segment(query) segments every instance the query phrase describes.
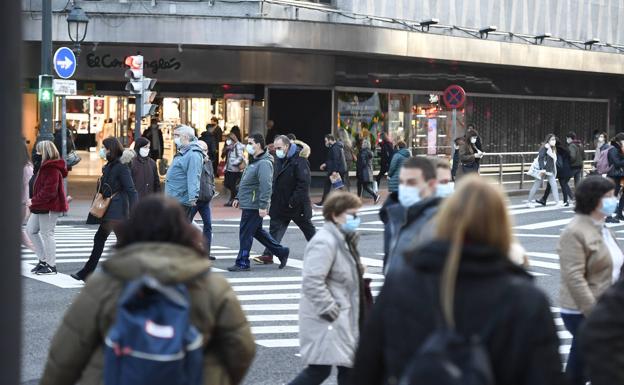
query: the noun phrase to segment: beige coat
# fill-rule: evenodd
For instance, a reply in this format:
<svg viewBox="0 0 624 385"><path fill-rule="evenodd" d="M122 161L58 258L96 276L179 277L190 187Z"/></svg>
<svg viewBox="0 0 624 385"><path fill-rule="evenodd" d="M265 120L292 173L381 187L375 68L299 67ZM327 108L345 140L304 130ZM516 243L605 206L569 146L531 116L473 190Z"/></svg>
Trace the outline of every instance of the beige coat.
<svg viewBox="0 0 624 385"><path fill-rule="evenodd" d="M344 235L334 223L327 221L309 242L304 252L302 290L299 313L299 334L302 359L306 365L328 365L352 367L356 347L359 336L359 311L360 307L358 262L350 252ZM320 316L337 306L340 310L338 318L331 323Z"/></svg>
<svg viewBox="0 0 624 385"><path fill-rule="evenodd" d="M91 276L64 316L63 320L53 339L40 385L74 385L79 379L81 385L103 385L104 339L115 318L117 302L123 288L124 282L148 274L164 283L193 282L187 284L191 301L191 322L204 336L204 385L234 385L241 382L254 357L255 347L249 325L233 290L222 275L209 273L210 262L188 248L166 243L139 243L118 251L114 257L102 264L106 273L98 272Z"/></svg>
<svg viewBox="0 0 624 385"><path fill-rule="evenodd" d="M561 234L557 248L561 267L560 306L563 308L581 311L584 315L588 315L599 297L612 283L612 270L613 266L611 256L602 235L602 225L595 222L590 216L577 214Z"/></svg>

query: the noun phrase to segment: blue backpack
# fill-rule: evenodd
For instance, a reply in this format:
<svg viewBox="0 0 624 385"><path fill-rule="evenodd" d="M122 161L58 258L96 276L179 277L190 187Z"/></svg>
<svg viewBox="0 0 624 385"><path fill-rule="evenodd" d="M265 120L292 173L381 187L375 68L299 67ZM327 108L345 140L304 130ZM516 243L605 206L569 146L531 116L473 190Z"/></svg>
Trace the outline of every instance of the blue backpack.
<svg viewBox="0 0 624 385"><path fill-rule="evenodd" d="M105 352L104 385L202 385L203 351L203 337L190 322L190 303L187 288L182 284L165 286L152 277L146 276L126 284L118 303L116 318L105 339Z"/></svg>

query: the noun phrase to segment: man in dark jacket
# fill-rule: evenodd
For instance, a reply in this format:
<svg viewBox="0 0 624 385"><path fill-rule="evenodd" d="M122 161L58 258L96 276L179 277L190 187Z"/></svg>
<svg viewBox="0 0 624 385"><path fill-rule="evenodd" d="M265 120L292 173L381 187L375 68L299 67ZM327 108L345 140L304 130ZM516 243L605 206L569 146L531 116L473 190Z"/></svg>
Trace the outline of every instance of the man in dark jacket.
<svg viewBox="0 0 624 385"><path fill-rule="evenodd" d="M155 161L163 158L164 152L164 143L163 136L162 132L158 126L158 120L154 118L151 120L150 125L141 135L150 141L150 152L149 156Z"/></svg>
<svg viewBox="0 0 624 385"><path fill-rule="evenodd" d="M309 164L305 158L300 157L298 147L282 134L275 137L274 146L277 158L274 165L273 186L270 209L270 234L279 244L292 220L299 227L308 241L313 237L316 231L311 219L312 213L309 191L311 178ZM252 258L255 263L262 264L273 264L273 256L267 247L261 256Z"/></svg>
<svg viewBox="0 0 624 385"><path fill-rule="evenodd" d="M419 243L429 240L433 237L432 226L426 226L436 213L441 198L436 197L437 184L436 171L435 167L429 159L422 157L411 157L404 162L400 170L398 192L392 193L385 202L380 212L380 217L384 225L384 271L387 276L392 272L404 269L405 263L402 256L405 251Z"/></svg>
<svg viewBox="0 0 624 385"><path fill-rule="evenodd" d="M199 140L205 142L208 148L208 155L212 163L214 174L216 178L217 174L216 170L218 166L218 143L215 139L214 133L216 126L212 124L208 124L205 131L200 135Z"/></svg>
<svg viewBox="0 0 624 385"><path fill-rule="evenodd" d="M569 132L566 136L566 140L571 161L570 165L574 179L574 184L576 188L580 182L582 177L583 171L583 163L585 159L585 155L583 145L581 141L577 140L575 132Z"/></svg>
<svg viewBox="0 0 624 385"><path fill-rule="evenodd" d="M325 137L325 146L328 148L326 162L322 164L320 168L322 171L326 171L327 175L324 182L324 188L323 195L320 202L314 204L318 208L322 207L324 201L331 189L332 184L330 180L330 176L338 174L343 180L345 179L347 170L345 156L342 142L336 141L335 137L331 134L327 134Z"/></svg>
<svg viewBox="0 0 624 385"><path fill-rule="evenodd" d="M612 179L616 186L614 195L617 197L620 193L621 187L620 181L624 176L624 133L620 132L611 140L611 147L608 151L608 161L610 168L606 175ZM606 218L606 223L618 223L624 220L624 216L622 215L622 211L624 208L624 194L621 194L617 208L616 207L615 217L611 216Z"/></svg>
<svg viewBox="0 0 624 385"><path fill-rule="evenodd" d="M376 178L378 185L380 185L382 177L388 172L390 165L391 160L394 153L393 143L389 140L387 135L384 131L381 135L380 151L381 159L380 166L380 170Z"/></svg>
<svg viewBox="0 0 624 385"><path fill-rule="evenodd" d="M590 380L592 385L601 385L624 384L624 280L621 279L603 294L581 328L580 335L580 343Z"/></svg>

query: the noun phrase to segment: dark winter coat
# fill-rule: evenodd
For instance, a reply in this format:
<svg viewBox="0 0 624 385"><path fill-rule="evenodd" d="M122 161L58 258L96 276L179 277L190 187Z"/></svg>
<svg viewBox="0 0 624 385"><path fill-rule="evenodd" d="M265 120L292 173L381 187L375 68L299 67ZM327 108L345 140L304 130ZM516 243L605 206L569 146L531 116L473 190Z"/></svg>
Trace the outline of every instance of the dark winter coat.
<svg viewBox="0 0 624 385"><path fill-rule="evenodd" d="M569 178L573 176L571 165L571 159L570 154L567 149L559 146L555 149L557 149L557 160L556 164L557 172L557 178Z"/></svg>
<svg viewBox="0 0 624 385"><path fill-rule="evenodd" d="M419 244L430 241L434 235L433 230L432 220L437 212L441 199L436 197L426 198L406 209L398 200L398 192L390 194L380 211L380 217L384 225L384 259L383 264L385 273L389 274L396 270L401 270L405 268L405 260L403 255L407 250L412 249Z"/></svg>
<svg viewBox="0 0 624 385"><path fill-rule="evenodd" d="M158 159L162 159L164 154L164 142L163 137L162 130L158 129L157 132L160 145L160 149L156 149L153 144L154 142L153 133L150 127L148 127L142 134L142 136L149 140L152 145L150 150L150 154L156 154L156 158Z"/></svg>
<svg viewBox="0 0 624 385"><path fill-rule="evenodd" d="M208 153L210 157L213 162L217 161L217 157L215 157L215 155L218 151L218 144L215 140L215 136L209 132L205 131L200 135L199 140L200 140L204 141L207 145L208 149Z"/></svg>
<svg viewBox="0 0 624 385"><path fill-rule="evenodd" d="M127 163L122 163L119 159L107 163L103 168L103 174L100 180L99 192L105 197L110 197L114 194L106 213L101 221L117 221L124 220L128 217L130 208L136 203L138 196L132 177L130 168ZM92 224L102 222L90 215L86 224Z"/></svg>
<svg viewBox="0 0 624 385"><path fill-rule="evenodd" d="M357 177L359 182L364 183L368 183L373 182L374 178L373 173L373 166L372 164L373 154L371 150L367 148L362 148L359 153L357 158L356 171Z"/></svg>
<svg viewBox="0 0 624 385"><path fill-rule="evenodd" d="M65 161L61 159L51 160L44 161L39 170L35 179L30 209L32 213L64 212L68 212L68 204L66 197L63 178L67 177L68 172L66 168Z"/></svg>
<svg viewBox="0 0 624 385"><path fill-rule="evenodd" d="M621 147L620 143L614 141L611 143L612 147L608 151L608 160L610 168L606 176L617 178L624 177L624 154Z"/></svg>
<svg viewBox="0 0 624 385"><path fill-rule="evenodd" d="M343 174L347 171L346 167L346 163L344 151L342 142L336 142L328 148L326 163L326 171L329 176L334 172L341 174Z"/></svg>
<svg viewBox="0 0 624 385"><path fill-rule="evenodd" d="M59 154L62 154L62 132L60 129L54 132L54 143L58 150ZM67 137L66 142L67 148L67 152L68 154L73 151L75 151L75 147L73 139L72 133L68 128L66 133Z"/></svg>
<svg viewBox="0 0 624 385"><path fill-rule="evenodd" d="M483 337L492 365L495 383L509 385L558 385L563 383L558 337L547 298L533 283L531 278L524 270L510 262L508 257L490 248L475 245L463 247L455 295L455 313L456 329L461 335L470 336L480 333L493 322L492 334ZM384 287L362 332L352 376L352 384L364 385L396 384L412 358L435 328L434 311L439 311L439 278L451 245L443 241L433 241L408 254L409 267L386 279Z"/></svg>
<svg viewBox="0 0 624 385"><path fill-rule="evenodd" d="M133 181L138 194L138 198L141 199L150 194L160 192L161 188L159 175L157 169L156 163L151 157L142 157L139 155L132 160L131 169Z"/></svg>
<svg viewBox="0 0 624 385"><path fill-rule="evenodd" d="M274 163L273 180L273 186L269 213L271 217L289 219L300 217L311 218L312 214L310 195L310 185L311 181L310 168L308 160L300 156L300 151L296 145L291 145L286 158L282 159L276 158Z"/></svg>
<svg viewBox="0 0 624 385"><path fill-rule="evenodd" d="M73 300L52 340L45 369L41 379L40 385L66 385L79 383L83 385L102 385L105 361L104 352L104 340L115 319L117 303L126 282L148 275L165 284L186 283L190 299L190 321L202 335L204 340L203 363L203 385L235 385L241 383L253 359L255 348L250 328L236 295L223 275L210 273L210 261L188 248L168 243L135 243L115 252L115 256L102 263L104 272L94 272L80 292Z"/></svg>
<svg viewBox="0 0 624 385"><path fill-rule="evenodd" d="M571 168L577 170L582 169L585 158L585 154L583 145L579 140L574 140L568 144L568 150L570 154L570 164Z"/></svg>
<svg viewBox="0 0 624 385"><path fill-rule="evenodd" d="M592 385L603 385L624 384L624 336L624 280L620 280L602 295L586 320L580 332L580 344Z"/></svg>
<svg viewBox="0 0 624 385"><path fill-rule="evenodd" d="M389 167L392 158L394 153L393 143L387 140L383 140L380 145L380 150L381 166L387 168Z"/></svg>

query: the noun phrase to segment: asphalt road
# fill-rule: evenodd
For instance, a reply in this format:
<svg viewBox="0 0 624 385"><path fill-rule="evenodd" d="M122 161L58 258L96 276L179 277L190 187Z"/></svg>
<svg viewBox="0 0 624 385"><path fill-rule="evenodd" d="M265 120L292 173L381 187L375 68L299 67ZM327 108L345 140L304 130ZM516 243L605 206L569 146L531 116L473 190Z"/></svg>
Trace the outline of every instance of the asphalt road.
<svg viewBox="0 0 624 385"><path fill-rule="evenodd" d="M298 229L290 227L283 242L291 248L290 264L283 270L278 270L276 265L262 266L252 266L253 271L242 273L229 273L222 271L232 264L238 247L238 220L221 220L213 223L215 252L218 259L214 264L216 273L226 275L235 289L251 322L257 345L256 359L244 383L251 385L273 385L287 383L295 377L302 367L298 356L297 337L297 306L299 295L301 261L306 241ZM81 287L67 275L78 270L89 254L95 228L84 226L62 226L57 229L59 275L36 279L26 271L36 262L36 257L28 253L23 254L25 270L23 282L24 298L22 384L36 384L41 376L51 338L64 312ZM573 215L572 208L559 208L551 206L545 208L527 209L522 202L523 196L511 200L509 208L514 220L514 232L529 254L536 283L551 299L556 323L560 321L556 312L559 272L556 246L560 232ZM364 207L362 217L360 248L364 263L368 265L367 272L374 277L373 291L377 291L383 282L380 276L383 244L382 237L382 227L374 207ZM569 335L559 325L563 358L569 347ZM614 228L618 237L624 239L624 223ZM254 242L254 250L259 253L263 248ZM320 226L323 221L317 217L315 223ZM325 383L336 384L333 377ZM109 244L113 244L115 238L111 238Z"/></svg>

